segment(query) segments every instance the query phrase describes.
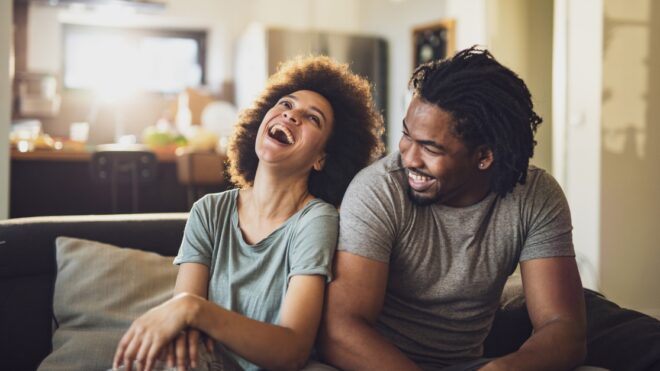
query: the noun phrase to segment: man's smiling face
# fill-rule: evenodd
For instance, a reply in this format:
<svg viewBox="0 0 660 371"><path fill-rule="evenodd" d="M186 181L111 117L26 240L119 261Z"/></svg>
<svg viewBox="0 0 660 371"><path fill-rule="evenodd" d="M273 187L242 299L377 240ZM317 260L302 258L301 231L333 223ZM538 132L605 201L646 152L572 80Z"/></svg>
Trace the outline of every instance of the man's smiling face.
<svg viewBox="0 0 660 371"><path fill-rule="evenodd" d="M408 176L408 193L412 201L420 205L425 205L437 203L455 207L467 206L478 201L482 195L485 184L483 179L480 175L480 160L477 151L471 151L453 132L454 119L451 114L432 104L418 97L414 97L409 107L403 123L404 129L399 145L402 161Z"/></svg>

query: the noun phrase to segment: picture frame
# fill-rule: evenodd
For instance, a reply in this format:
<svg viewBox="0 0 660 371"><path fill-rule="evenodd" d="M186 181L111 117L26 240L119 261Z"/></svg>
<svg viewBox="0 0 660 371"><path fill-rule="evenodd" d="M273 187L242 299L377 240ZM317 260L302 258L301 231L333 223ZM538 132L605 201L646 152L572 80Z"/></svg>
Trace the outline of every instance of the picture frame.
<svg viewBox="0 0 660 371"><path fill-rule="evenodd" d="M453 55L456 51L455 34L455 25L456 21L453 19L444 19L434 22L418 26L413 29L412 34L413 56L413 70L419 65L435 59L443 59Z"/></svg>

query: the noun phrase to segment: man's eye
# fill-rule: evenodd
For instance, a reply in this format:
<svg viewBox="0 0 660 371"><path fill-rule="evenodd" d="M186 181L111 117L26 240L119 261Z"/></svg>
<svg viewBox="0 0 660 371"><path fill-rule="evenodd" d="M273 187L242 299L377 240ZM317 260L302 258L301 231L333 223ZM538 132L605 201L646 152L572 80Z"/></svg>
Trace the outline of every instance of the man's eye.
<svg viewBox="0 0 660 371"><path fill-rule="evenodd" d="M423 146L424 150L432 155L437 156L444 154L442 152L436 148L427 146Z"/></svg>

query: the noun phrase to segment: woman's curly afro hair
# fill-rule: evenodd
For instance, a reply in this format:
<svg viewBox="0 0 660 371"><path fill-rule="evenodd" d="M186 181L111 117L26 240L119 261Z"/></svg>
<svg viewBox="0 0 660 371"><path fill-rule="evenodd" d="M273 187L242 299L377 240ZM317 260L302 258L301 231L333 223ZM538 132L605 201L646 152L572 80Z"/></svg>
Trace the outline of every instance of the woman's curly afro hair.
<svg viewBox="0 0 660 371"><path fill-rule="evenodd" d="M375 109L369 81L351 72L348 65L339 63L325 56L297 57L281 65L276 73L270 77L264 90L248 109L244 110L240 115L228 147L229 171L233 183L239 187L248 187L253 184L259 160L255 151L256 136L264 116L282 97L300 90L309 90L318 93L328 100L334 112L333 129L326 144L326 155L324 167L321 171L312 170L307 184L310 194L336 206L339 205L348 185L357 172L366 166L383 152L384 148L381 138L383 131L383 117Z"/></svg>

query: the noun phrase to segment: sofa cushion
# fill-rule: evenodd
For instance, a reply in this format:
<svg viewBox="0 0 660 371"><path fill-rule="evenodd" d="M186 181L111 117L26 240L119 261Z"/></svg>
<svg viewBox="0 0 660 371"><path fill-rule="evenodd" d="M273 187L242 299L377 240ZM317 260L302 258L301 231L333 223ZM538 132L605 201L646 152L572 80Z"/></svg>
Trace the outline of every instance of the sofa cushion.
<svg viewBox="0 0 660 371"><path fill-rule="evenodd" d="M107 370L111 365L117 343L130 324L136 317L171 297L178 268L172 264L173 257L166 257L153 253L80 239L58 237L56 241L57 276L55 282L53 305L55 329L53 336L53 351L40 365L39 370Z"/></svg>

